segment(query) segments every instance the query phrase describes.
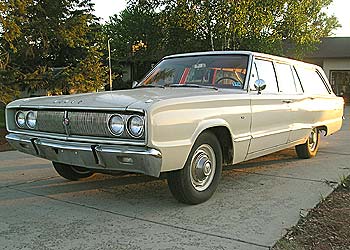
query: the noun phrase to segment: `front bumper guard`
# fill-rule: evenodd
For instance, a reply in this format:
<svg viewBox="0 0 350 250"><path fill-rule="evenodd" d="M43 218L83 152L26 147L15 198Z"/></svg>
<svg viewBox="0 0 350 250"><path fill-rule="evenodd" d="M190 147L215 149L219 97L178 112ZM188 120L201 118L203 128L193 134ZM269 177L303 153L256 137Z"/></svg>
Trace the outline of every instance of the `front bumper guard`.
<svg viewBox="0 0 350 250"><path fill-rule="evenodd" d="M53 161L76 166L85 167L92 170L104 172L105 171L122 171L140 173L155 177L159 177L162 163L162 156L160 151L151 148L136 146L127 146L83 143L70 141L64 141L24 135L20 134L11 133L5 136L11 146L19 151Z"/></svg>

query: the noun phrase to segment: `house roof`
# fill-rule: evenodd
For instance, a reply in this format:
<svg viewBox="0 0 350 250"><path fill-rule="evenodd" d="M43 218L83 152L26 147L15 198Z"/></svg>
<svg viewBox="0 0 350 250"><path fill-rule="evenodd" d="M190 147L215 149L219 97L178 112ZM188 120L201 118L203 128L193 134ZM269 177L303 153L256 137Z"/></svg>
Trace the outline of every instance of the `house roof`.
<svg viewBox="0 0 350 250"><path fill-rule="evenodd" d="M317 50L304 57L309 58L350 58L350 37L328 37L321 39L321 43L317 46L318 48Z"/></svg>

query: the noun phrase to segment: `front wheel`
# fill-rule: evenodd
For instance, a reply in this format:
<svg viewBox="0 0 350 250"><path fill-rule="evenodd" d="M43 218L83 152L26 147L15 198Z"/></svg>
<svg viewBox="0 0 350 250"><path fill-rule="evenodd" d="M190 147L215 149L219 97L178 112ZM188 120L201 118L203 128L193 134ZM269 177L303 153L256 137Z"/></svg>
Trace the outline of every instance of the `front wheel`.
<svg viewBox="0 0 350 250"><path fill-rule="evenodd" d="M319 147L320 139L320 132L317 128L313 128L306 142L303 144L298 145L295 147L298 157L302 159L308 159L314 157L317 153Z"/></svg>
<svg viewBox="0 0 350 250"><path fill-rule="evenodd" d="M52 162L53 165L57 173L61 176L69 180L75 181L80 179L89 177L93 175L95 173L85 168L71 165L56 162Z"/></svg>
<svg viewBox="0 0 350 250"><path fill-rule="evenodd" d="M218 185L222 170L222 152L220 144L216 136L209 132L204 132L197 139L191 151L183 169L175 171L169 173L167 178L170 191L178 201L188 204L198 204L206 201L213 195Z"/></svg>

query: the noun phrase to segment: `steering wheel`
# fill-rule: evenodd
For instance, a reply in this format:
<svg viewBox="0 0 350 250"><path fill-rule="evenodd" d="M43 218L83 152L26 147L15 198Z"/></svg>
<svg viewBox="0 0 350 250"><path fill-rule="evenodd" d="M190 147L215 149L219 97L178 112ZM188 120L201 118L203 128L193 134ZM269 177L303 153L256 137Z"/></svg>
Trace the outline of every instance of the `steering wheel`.
<svg viewBox="0 0 350 250"><path fill-rule="evenodd" d="M219 84L220 81L228 79L228 80L232 80L234 82L238 82L236 81L240 82L240 81L232 77L221 77L223 78L219 78L215 83L215 84Z"/></svg>

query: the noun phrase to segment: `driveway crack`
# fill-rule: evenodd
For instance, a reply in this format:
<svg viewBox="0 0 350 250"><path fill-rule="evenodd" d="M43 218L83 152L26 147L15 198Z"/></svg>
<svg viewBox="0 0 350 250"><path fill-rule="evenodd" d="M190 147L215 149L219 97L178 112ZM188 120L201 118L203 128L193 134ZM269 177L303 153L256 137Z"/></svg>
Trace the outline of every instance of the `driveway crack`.
<svg viewBox="0 0 350 250"><path fill-rule="evenodd" d="M348 153L335 152L329 151L320 150L319 153L333 154L338 155L350 156L350 154Z"/></svg>
<svg viewBox="0 0 350 250"><path fill-rule="evenodd" d="M33 180L22 182L16 183L0 186L0 190L2 188L8 188L17 186L27 184L35 183L41 181L48 180L56 178L60 178L57 176L50 176L52 177L47 177Z"/></svg>
<svg viewBox="0 0 350 250"><path fill-rule="evenodd" d="M242 169L233 169L233 171L243 173L255 175L267 176L280 178L291 179L296 180L313 182L324 183L332 187L337 186L339 183L335 181L323 179L319 180L320 179L313 179L297 177L289 176L278 175L261 173L254 172L241 170Z"/></svg>

